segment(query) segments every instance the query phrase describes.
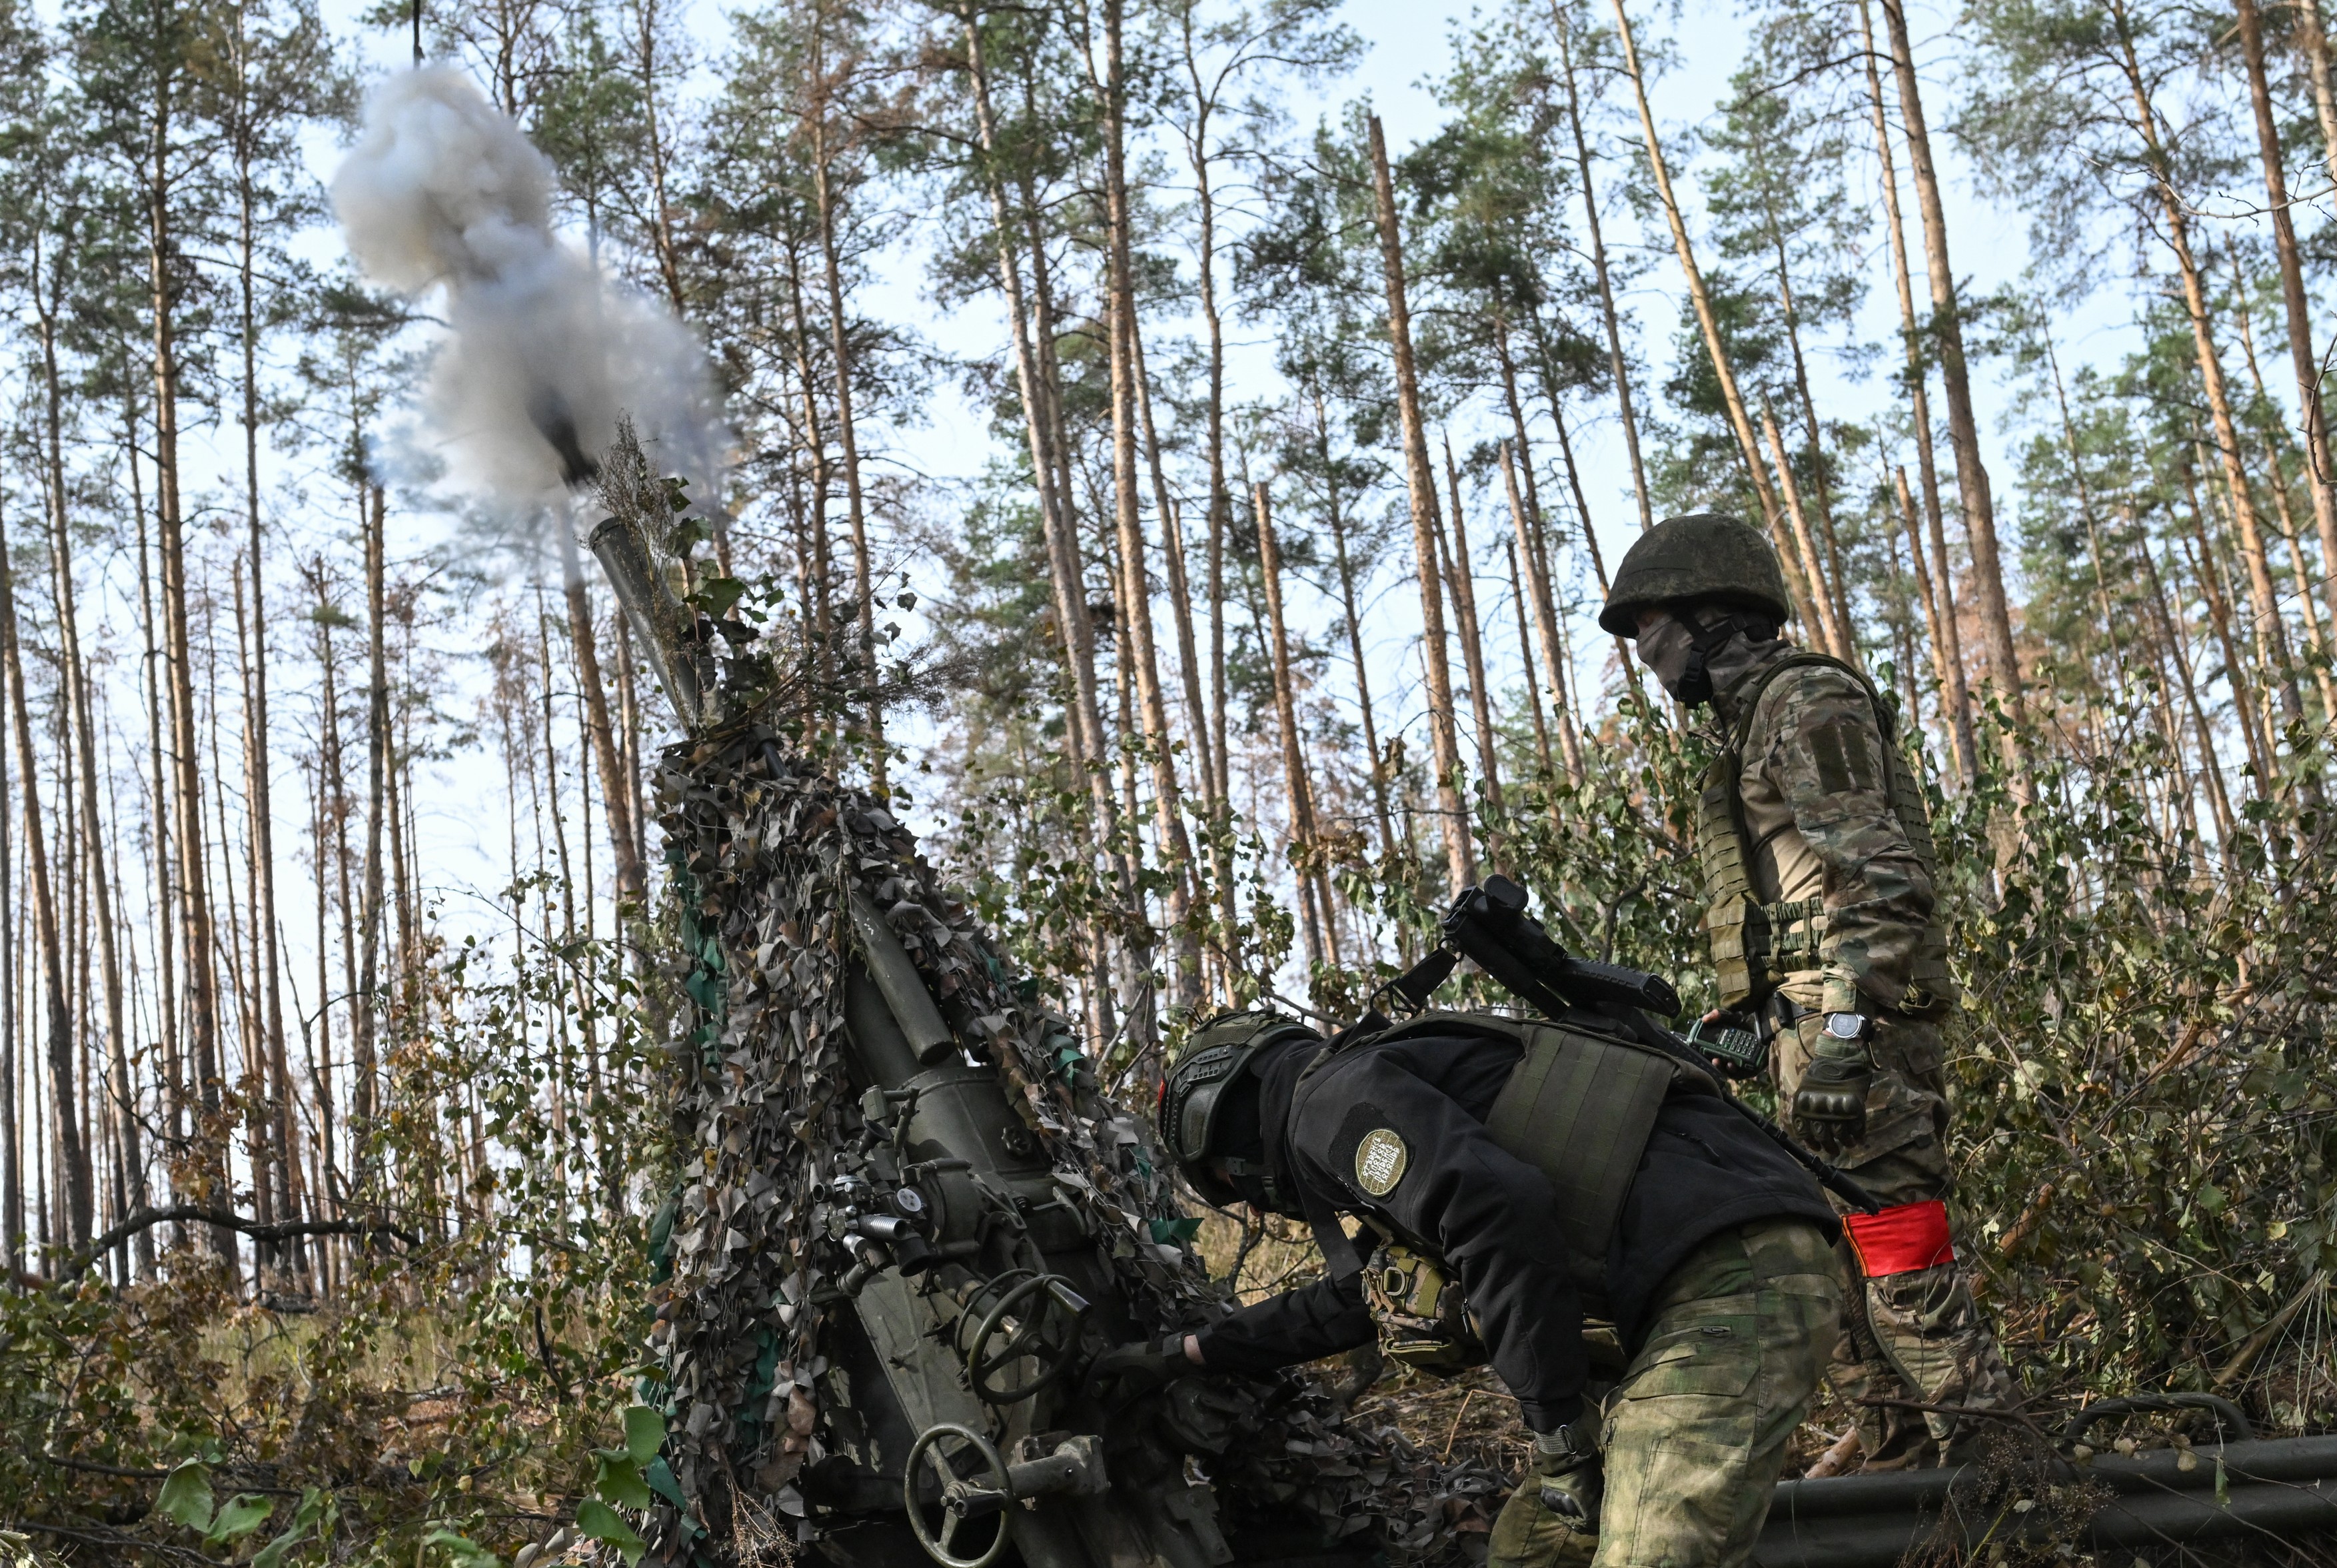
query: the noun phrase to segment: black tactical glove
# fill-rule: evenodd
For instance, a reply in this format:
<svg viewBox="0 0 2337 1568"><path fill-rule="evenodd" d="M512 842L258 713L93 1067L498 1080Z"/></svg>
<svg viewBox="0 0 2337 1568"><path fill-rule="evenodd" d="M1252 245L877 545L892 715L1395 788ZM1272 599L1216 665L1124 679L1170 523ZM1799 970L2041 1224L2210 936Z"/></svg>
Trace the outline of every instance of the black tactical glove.
<svg viewBox="0 0 2337 1568"><path fill-rule="evenodd" d="M1800 1082L1793 1100L1792 1117L1794 1130L1811 1147L1824 1153L1839 1153L1859 1142L1866 1131L1866 1101L1875 1070L1865 1039L1845 1040L1823 1033L1810 1064Z"/></svg>
<svg viewBox="0 0 2337 1568"><path fill-rule="evenodd" d="M1159 1339L1120 1345L1098 1356L1088 1374L1090 1383L1100 1397L1113 1404L1123 1404L1149 1394L1198 1368L1183 1351L1184 1335L1180 1331Z"/></svg>
<svg viewBox="0 0 2337 1568"><path fill-rule="evenodd" d="M1588 1420L1580 1419L1550 1433L1535 1433L1534 1476L1543 1505L1580 1534L1597 1534L1604 1488L1603 1462L1599 1450L1596 1429Z"/></svg>

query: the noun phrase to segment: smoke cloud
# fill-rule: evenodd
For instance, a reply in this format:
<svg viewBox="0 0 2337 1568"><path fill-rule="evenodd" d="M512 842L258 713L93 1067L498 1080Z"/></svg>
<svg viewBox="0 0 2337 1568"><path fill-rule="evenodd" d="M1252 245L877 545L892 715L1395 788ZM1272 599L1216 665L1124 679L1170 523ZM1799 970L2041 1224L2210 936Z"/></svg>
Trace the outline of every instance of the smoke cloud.
<svg viewBox="0 0 2337 1568"><path fill-rule="evenodd" d="M334 178L330 193L351 253L374 282L408 295L443 286L448 333L431 366L422 410L455 478L515 507L543 502L590 476L591 459L612 441L620 414L630 412L661 467L688 475L711 501L725 444L703 345L657 300L602 276L588 258L551 230L552 165L460 71L432 65L391 77L369 103L363 136Z"/></svg>

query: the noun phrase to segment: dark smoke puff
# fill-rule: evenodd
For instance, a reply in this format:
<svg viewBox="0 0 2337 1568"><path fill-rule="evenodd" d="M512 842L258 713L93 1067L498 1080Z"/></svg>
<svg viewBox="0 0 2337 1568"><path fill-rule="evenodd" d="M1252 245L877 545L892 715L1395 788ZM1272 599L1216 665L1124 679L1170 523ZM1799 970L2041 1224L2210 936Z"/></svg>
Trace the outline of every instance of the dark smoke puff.
<svg viewBox="0 0 2337 1568"><path fill-rule="evenodd" d="M548 226L552 169L513 123L455 69L431 66L390 79L369 104L366 132L333 181L333 198L352 252L374 280L407 293L444 286L448 332L432 364L423 411L455 477L517 507L542 502L562 490L562 463L536 421L547 406L564 410L584 451L597 454L614 437L617 415L630 410L661 469L687 474L708 494L717 482L725 446L703 345L655 299L605 279L581 252L562 243Z"/></svg>

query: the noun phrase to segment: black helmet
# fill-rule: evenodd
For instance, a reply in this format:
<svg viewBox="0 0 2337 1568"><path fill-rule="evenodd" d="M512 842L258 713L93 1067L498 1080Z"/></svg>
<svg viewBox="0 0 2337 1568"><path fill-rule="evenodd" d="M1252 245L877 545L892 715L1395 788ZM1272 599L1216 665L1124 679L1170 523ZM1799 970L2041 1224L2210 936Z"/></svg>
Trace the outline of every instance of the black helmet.
<svg viewBox="0 0 2337 1568"><path fill-rule="evenodd" d="M1740 519L1719 514L1699 513L1669 517L1655 524L1632 545L1618 565L1599 619L1601 628L1618 637L1635 638L1641 611L1697 600L1718 601L1761 612L1780 626L1792 618L1788 591L1776 553L1764 534Z"/></svg>
<svg viewBox="0 0 2337 1568"><path fill-rule="evenodd" d="M1155 1119L1164 1150L1188 1182L1208 1203L1224 1208L1245 1200L1243 1193L1211 1168L1219 1161L1235 1163L1235 1132L1221 1116L1231 1092L1262 1053L1287 1043L1320 1041L1321 1035L1294 1019L1262 1010L1222 1014L1206 1022L1186 1043L1160 1083Z"/></svg>

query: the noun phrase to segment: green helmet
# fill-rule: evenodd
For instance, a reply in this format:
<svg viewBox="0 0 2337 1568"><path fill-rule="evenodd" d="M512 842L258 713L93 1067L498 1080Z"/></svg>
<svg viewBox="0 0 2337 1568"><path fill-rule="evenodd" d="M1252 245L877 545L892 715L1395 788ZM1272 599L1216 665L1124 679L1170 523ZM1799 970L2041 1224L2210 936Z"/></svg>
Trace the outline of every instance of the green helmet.
<svg viewBox="0 0 2337 1568"><path fill-rule="evenodd" d="M1223 1208L1243 1200L1241 1193L1218 1176L1215 1165L1239 1163L1227 1158L1234 1140L1221 1115L1227 1094L1263 1051L1286 1043L1321 1040L1319 1034L1291 1019L1262 1010L1223 1014L1208 1021L1190 1038L1160 1083L1155 1118L1164 1148L1193 1189L1210 1203Z"/></svg>
<svg viewBox="0 0 2337 1568"><path fill-rule="evenodd" d="M1721 601L1769 613L1782 625L1791 618L1790 600L1778 557L1765 536L1744 521L1722 514L1698 513L1667 518L1655 524L1632 545L1618 566L1599 619L1601 628L1618 637L1635 638L1640 612L1691 600Z"/></svg>

